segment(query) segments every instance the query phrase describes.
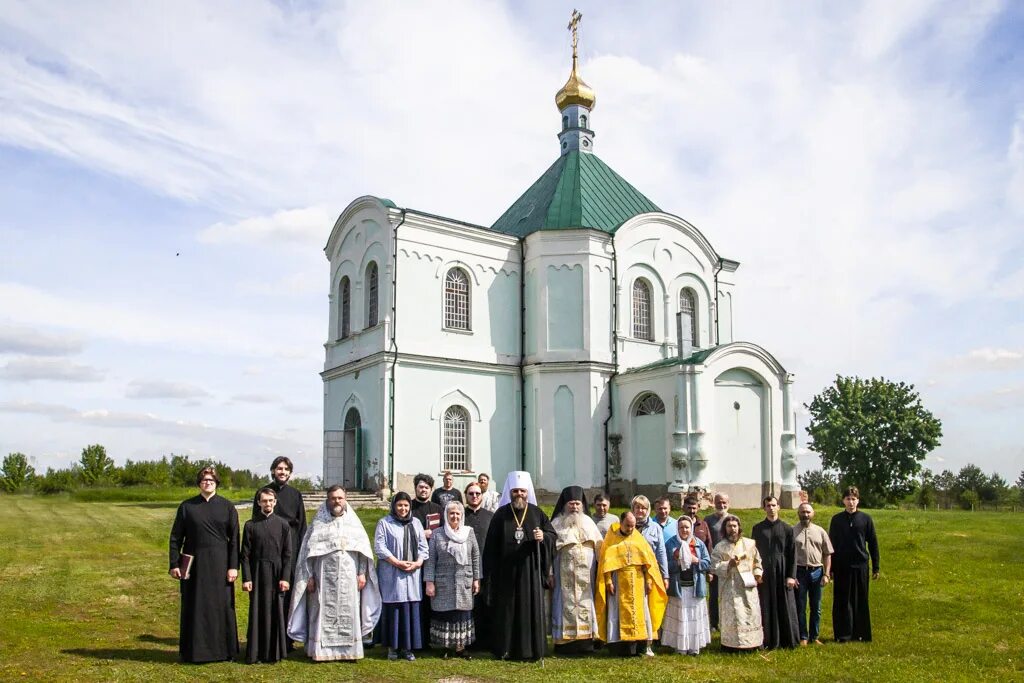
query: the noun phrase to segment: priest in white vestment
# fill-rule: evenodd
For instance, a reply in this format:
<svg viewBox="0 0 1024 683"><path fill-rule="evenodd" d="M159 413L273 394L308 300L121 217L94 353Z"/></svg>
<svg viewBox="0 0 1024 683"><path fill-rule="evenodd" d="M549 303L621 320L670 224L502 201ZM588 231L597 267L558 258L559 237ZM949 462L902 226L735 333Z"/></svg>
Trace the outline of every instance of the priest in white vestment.
<svg viewBox="0 0 1024 683"><path fill-rule="evenodd" d="M307 655L316 661L355 660L363 657L363 640L371 634L380 615L381 599L373 564L373 552L366 532L354 511L347 505L344 488L334 485L328 491L328 498L318 511L302 542L294 577L292 605L288 628L288 637L304 643Z"/></svg>
<svg viewBox="0 0 1024 683"><path fill-rule="evenodd" d="M556 653L566 654L592 651L597 632L597 619L594 601L594 584L600 547L603 537L589 514L585 493L580 486L570 486L563 490L553 510L552 525L557 535L555 543L556 554L553 566L555 584L552 599L552 632Z"/></svg>
<svg viewBox="0 0 1024 683"><path fill-rule="evenodd" d="M728 515L722 520L723 538L715 547L711 556L711 568L719 583L719 622L722 649L727 650L749 650L760 648L763 642L763 635L760 604L757 588L762 579L763 571L761 560L756 544L752 539L742 537L742 526L740 520L733 515Z"/></svg>

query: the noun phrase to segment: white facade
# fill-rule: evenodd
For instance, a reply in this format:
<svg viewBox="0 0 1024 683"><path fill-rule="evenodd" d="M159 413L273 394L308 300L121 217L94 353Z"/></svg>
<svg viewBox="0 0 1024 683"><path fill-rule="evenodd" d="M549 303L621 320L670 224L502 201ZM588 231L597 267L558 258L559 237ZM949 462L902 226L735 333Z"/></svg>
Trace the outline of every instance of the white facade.
<svg viewBox="0 0 1024 683"><path fill-rule="evenodd" d="M355 488L411 490L412 475L454 469L459 486L483 471L500 483L511 469L529 468L541 495L552 497L570 483L627 496L637 492L660 495L669 490L728 490L737 505L756 505L764 492L773 491L790 505L797 488L789 375L768 352L753 344L734 342L732 313L737 263L720 257L698 230L684 220L665 213L643 213L623 223L613 235L593 229L538 231L521 238L399 207L373 197L360 197L342 212L324 249L331 265L329 330L324 371L325 484L340 482ZM694 310L694 339L685 342L681 360L675 318L681 307ZM637 290L648 292L647 306L638 308Z"/></svg>

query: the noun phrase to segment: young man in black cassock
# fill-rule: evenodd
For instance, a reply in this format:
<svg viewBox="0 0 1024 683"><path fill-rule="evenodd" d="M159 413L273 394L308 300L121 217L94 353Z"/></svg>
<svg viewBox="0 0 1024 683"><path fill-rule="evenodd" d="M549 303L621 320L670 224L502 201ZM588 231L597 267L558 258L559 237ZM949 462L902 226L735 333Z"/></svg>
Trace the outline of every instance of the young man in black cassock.
<svg viewBox="0 0 1024 683"><path fill-rule="evenodd" d="M179 653L182 663L198 663L233 660L239 650L235 612L234 585L238 575L239 557L239 531L237 511L231 502L216 494L219 479L214 468L206 467L199 472L197 478L200 494L181 503L178 507L169 540L169 574L180 582L181 604L179 634ZM193 558L187 579L180 563L183 553Z"/></svg>
<svg viewBox="0 0 1024 683"><path fill-rule="evenodd" d="M845 510L838 513L830 520L829 535L834 551L831 564L833 591L832 617L834 637L839 643L854 640L869 642L872 638L868 596L869 596L868 563L870 557L872 580L879 577L879 548L872 518L857 509L859 504L859 490L855 487L848 487L844 492L843 502Z"/></svg>
<svg viewBox="0 0 1024 683"><path fill-rule="evenodd" d="M293 549L289 576L293 576L299 548L305 536L307 526L305 506L301 492L288 484L293 472L292 460L284 456L278 456L272 463L270 469L272 477L268 487L275 492L277 499L274 515L284 520L289 525L291 545ZM260 492L256 493L253 503L252 520L259 520L262 516L259 503ZM289 616L291 601L291 594L290 590L283 595L286 623Z"/></svg>
<svg viewBox="0 0 1024 683"><path fill-rule="evenodd" d="M284 600L290 589L294 551L289 523L273 513L277 502L275 490L267 486L258 492L260 519L247 521L243 531L241 557L243 589L250 597L246 658L248 664L259 662L274 663L286 657L288 652L287 625L287 609Z"/></svg>
<svg viewBox="0 0 1024 683"><path fill-rule="evenodd" d="M795 598L796 578L796 549L792 527L779 518L779 503L773 495L762 500L766 518L754 526L751 535L756 544L763 568L763 579L758 588L764 636L763 647L767 649L794 648L799 644L799 630Z"/></svg>
<svg viewBox="0 0 1024 683"><path fill-rule="evenodd" d="M424 530L424 534L428 542L434 529L439 528L443 523L443 507L432 500L432 492L435 480L429 474L421 473L414 476L414 496L411 503L411 513L413 517L419 520ZM420 600L420 611L421 637L424 648L429 647L430 637L431 609L429 600Z"/></svg>
<svg viewBox="0 0 1024 683"><path fill-rule="evenodd" d="M547 578L551 570L554 553L556 533L544 512L537 506L531 478L528 472L511 472L507 477L501 500L508 503L498 507L488 529L484 552L484 575L487 579L488 602L491 619L491 650L496 658L534 661L543 657L546 650L547 623L544 611L544 590L548 588Z"/></svg>

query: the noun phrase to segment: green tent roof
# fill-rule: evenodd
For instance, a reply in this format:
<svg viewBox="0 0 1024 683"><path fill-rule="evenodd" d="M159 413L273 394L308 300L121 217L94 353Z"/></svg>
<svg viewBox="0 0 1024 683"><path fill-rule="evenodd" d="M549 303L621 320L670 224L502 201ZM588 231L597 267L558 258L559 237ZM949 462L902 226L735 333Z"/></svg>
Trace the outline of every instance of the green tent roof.
<svg viewBox="0 0 1024 683"><path fill-rule="evenodd" d="M699 350L685 358L681 358L674 356L656 361L645 365L631 368L619 374L628 374L644 372L650 370L675 366L678 365L698 365L703 363L718 347L715 346Z"/></svg>
<svg viewBox="0 0 1024 683"><path fill-rule="evenodd" d="M658 207L592 153L572 151L561 156L545 172L492 226L494 230L519 237L523 237L539 230L591 228L613 234L627 219L644 213L661 211Z"/></svg>

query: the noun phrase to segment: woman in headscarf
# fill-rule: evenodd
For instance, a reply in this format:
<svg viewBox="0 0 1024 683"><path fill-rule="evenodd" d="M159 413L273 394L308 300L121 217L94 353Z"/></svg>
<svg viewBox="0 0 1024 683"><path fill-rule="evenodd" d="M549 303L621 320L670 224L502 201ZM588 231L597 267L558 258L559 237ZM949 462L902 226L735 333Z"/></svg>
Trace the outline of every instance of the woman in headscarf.
<svg viewBox="0 0 1024 683"><path fill-rule="evenodd" d="M430 645L444 649L444 659L448 658L452 649L457 657L471 659L465 648L476 639L473 617L473 597L479 592L481 573L481 556L473 529L464 523L464 508L462 503L451 501L446 505L444 526L433 534L430 540L428 558L424 568L424 577L427 594L431 599Z"/></svg>
<svg viewBox="0 0 1024 683"><path fill-rule="evenodd" d="M708 610L705 598L707 587L705 576L711 565L710 555L705 544L693 534L693 523L690 517L683 515L677 520L677 534L668 540L666 547L669 562L668 603L663 623L662 644L674 648L677 652L697 656L702 648L710 643L710 630Z"/></svg>
<svg viewBox="0 0 1024 683"><path fill-rule="evenodd" d="M410 661L416 660L412 650L422 649L419 603L422 599L420 569L428 557L428 546L421 523L411 515L411 498L404 492L398 492L392 497L390 514L378 521L375 533L374 548L378 561L377 569L382 603L381 622L381 642L388 647L388 660L396 660L400 655Z"/></svg>

